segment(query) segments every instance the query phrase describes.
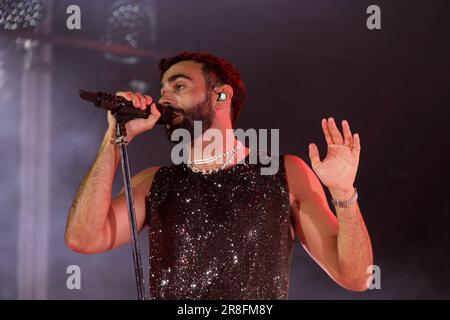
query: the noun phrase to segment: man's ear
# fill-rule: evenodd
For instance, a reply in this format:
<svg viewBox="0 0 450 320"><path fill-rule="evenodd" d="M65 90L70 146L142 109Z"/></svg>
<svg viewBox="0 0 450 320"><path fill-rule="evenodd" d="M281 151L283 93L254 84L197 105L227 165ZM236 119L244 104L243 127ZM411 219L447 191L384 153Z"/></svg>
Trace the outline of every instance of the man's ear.
<svg viewBox="0 0 450 320"><path fill-rule="evenodd" d="M213 90L216 94L216 99L215 99L218 103L222 102L226 102L229 101L230 103L233 96L233 89L230 85L226 84L225 85L217 86L215 86Z"/></svg>

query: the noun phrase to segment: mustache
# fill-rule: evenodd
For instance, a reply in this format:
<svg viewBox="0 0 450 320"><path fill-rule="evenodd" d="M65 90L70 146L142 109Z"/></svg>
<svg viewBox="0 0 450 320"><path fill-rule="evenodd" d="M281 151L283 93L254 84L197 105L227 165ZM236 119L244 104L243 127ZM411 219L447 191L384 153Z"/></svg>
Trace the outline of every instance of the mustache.
<svg viewBox="0 0 450 320"><path fill-rule="evenodd" d="M163 107L165 108L170 112L178 114L181 114L185 116L187 113L186 111L178 107L172 105L168 105Z"/></svg>

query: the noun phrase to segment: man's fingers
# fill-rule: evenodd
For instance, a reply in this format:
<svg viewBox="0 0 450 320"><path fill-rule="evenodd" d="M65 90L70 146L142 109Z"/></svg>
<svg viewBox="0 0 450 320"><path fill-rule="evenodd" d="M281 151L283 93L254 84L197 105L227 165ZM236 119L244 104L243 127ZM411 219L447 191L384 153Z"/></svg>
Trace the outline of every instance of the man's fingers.
<svg viewBox="0 0 450 320"><path fill-rule="evenodd" d="M120 91L116 93L117 96L121 96L127 99L125 100L132 101L134 107L140 109L145 110L147 106L152 105L153 101L152 97L147 95L143 95L139 93L128 92L122 91Z"/></svg>
<svg viewBox="0 0 450 320"><path fill-rule="evenodd" d="M115 94L118 96L120 96L125 98L126 100L131 101L132 99L132 93L130 92L126 92L120 91Z"/></svg>
<svg viewBox="0 0 450 320"><path fill-rule="evenodd" d="M343 138L339 130L338 129L334 120L331 116L328 120L328 127L334 143L337 144L343 144Z"/></svg>
<svg viewBox="0 0 450 320"><path fill-rule="evenodd" d="M319 166L321 162L320 159L319 152L317 147L314 143L310 143L309 146L309 155L311 162L312 168L315 169Z"/></svg>
<svg viewBox="0 0 450 320"><path fill-rule="evenodd" d="M132 102L133 102L133 106L137 108L141 108L141 105L139 97L137 95L133 95Z"/></svg>
<svg viewBox="0 0 450 320"><path fill-rule="evenodd" d="M349 124L347 120L343 120L342 123L343 132L344 136L344 144L348 146L348 145L352 144L353 140L352 135Z"/></svg>
<svg viewBox="0 0 450 320"><path fill-rule="evenodd" d="M361 148L360 142L360 138L358 133L355 133L353 136L353 149L352 153L357 156L359 157L360 152Z"/></svg>
<svg viewBox="0 0 450 320"><path fill-rule="evenodd" d="M149 117L150 118L155 118L153 119L158 120L160 118L161 114L157 108L155 104L156 103L152 103L150 107L151 109L151 113Z"/></svg>
<svg viewBox="0 0 450 320"><path fill-rule="evenodd" d="M146 101L145 97L141 94L140 93L136 93L136 95L139 99L140 105L140 109L145 110L146 108Z"/></svg>
<svg viewBox="0 0 450 320"><path fill-rule="evenodd" d="M328 127L328 123L326 119L322 119L322 123L321 121L322 127L326 141L328 145L333 144L333 140L329 131Z"/></svg>
<svg viewBox="0 0 450 320"><path fill-rule="evenodd" d="M148 96L149 95L144 95L145 100L147 105L151 105L153 101L152 97Z"/></svg>

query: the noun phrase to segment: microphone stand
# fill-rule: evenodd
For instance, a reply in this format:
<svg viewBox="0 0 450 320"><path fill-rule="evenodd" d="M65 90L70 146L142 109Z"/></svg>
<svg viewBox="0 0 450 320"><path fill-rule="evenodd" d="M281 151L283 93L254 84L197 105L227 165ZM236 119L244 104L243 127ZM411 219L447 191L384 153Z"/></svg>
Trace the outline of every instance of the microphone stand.
<svg viewBox="0 0 450 320"><path fill-rule="evenodd" d="M125 194L127 201L132 242L132 248L136 281L138 297L138 300L147 300L145 281L143 274L143 269L142 265L140 249L137 226L133 196L131 184L130 168L129 167L127 147L128 140L126 138L127 134L125 124L127 120L120 119L120 116L116 116L117 123L116 124L116 137L115 143L119 146L121 157L121 163Z"/></svg>

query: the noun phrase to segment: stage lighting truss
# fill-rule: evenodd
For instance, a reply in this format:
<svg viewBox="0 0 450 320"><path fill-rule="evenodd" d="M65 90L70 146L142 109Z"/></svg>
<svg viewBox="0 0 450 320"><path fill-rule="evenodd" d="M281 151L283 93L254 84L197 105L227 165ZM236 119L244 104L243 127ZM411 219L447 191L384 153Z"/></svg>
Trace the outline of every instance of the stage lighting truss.
<svg viewBox="0 0 450 320"><path fill-rule="evenodd" d="M43 19L45 6L42 0L0 0L0 29L9 30L33 30L37 28Z"/></svg>
<svg viewBox="0 0 450 320"><path fill-rule="evenodd" d="M107 12L104 32L101 41L108 45L118 45L127 46L136 49L142 49L151 48L156 42L156 15L154 6L151 1L125 1L121 0L112 4ZM138 58L129 56L125 57L106 53L105 56L109 59L123 63L132 64L138 62Z"/></svg>

